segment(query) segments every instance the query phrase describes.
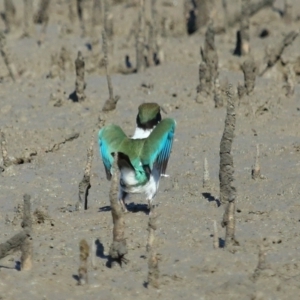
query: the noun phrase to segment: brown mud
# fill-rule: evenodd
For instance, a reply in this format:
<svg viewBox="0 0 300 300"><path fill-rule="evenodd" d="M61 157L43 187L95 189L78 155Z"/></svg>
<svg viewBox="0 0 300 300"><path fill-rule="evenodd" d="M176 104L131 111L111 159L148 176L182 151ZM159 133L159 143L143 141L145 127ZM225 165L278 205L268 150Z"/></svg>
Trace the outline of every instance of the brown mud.
<svg viewBox="0 0 300 300"><path fill-rule="evenodd" d="M235 90L244 80L242 67L245 57L233 56L239 24L215 36L215 44L218 55L220 88L225 104L217 109L211 95L201 103L195 102L199 80L200 47L204 45L206 26L189 36L185 31L183 1L157 1L158 14L165 24L161 44L165 58L160 65L150 67L139 73L124 74L125 56L129 56L134 69L136 53L134 37L127 39L133 24L138 21L139 9L135 1L114 1L122 3L110 6L113 16L113 36L108 39L109 71L115 95L120 96L116 109L106 113L102 112L103 105L109 97L101 47L102 25L96 26L96 34L99 38L99 57L90 49L91 39L86 32L84 37L77 21L72 26L68 18L67 1L57 0L51 3L46 33L41 37L42 24L34 24L35 32L29 37L22 37L23 1L14 1L16 9L16 22L5 35L7 48L15 71L13 80L4 60L0 58L0 128L5 134L7 152L11 162L18 158L24 159L3 168L0 174L0 243L4 242L20 231L22 198L25 193L31 196L33 252L31 270L18 271L20 263L20 252L15 252L0 261L0 299L151 299L155 297L164 299L300 299L300 203L300 122L300 35L284 49L278 61L261 76L256 77L254 90L240 99L235 97L236 114L235 135L231 151L235 171L233 184L236 189L236 238L239 244L233 253L224 248L214 249L214 220L217 224L220 247L224 245L225 229L221 227L224 205L219 206L219 151L226 113L225 86L230 82ZM147 237L148 215L146 202L143 195L131 196L127 202L129 213L124 216L128 263L116 268L107 268L113 228L109 197L110 183L106 180L105 171L95 142L87 210L74 210L78 199L78 184L82 179L87 160L87 152L93 131L97 132L100 125L99 117L120 125L129 136L134 132L137 107L144 102L156 102L162 105L168 116L176 119L177 125L175 140L167 172L171 177L162 178L155 201L158 218L155 239L159 268L159 288L145 288L148 276ZM292 6L292 19L284 17L284 1L275 1L272 8L265 8L250 18L250 53L254 59L258 72L264 70L265 49L278 45L291 30L300 30L300 1L288 1ZM93 267L88 261L88 284L78 287L79 243L84 238L92 250L97 249ZM80 50L85 60L85 99L81 102L74 102L68 98L75 88L75 60ZM259 143L260 177L254 180L251 174L255 161L257 146ZM222 7L218 2L214 19L215 28L224 22ZM209 185L202 187L204 160L206 156L210 179ZM228 14L239 12L241 2L228 0ZM264 38L259 37L264 29L270 34ZM0 29L5 30L6 24L1 18ZM64 46L64 59L58 59ZM33 1L35 12L40 1ZM4 4L0 2L0 11L4 11ZM289 90L293 84L294 92Z"/></svg>

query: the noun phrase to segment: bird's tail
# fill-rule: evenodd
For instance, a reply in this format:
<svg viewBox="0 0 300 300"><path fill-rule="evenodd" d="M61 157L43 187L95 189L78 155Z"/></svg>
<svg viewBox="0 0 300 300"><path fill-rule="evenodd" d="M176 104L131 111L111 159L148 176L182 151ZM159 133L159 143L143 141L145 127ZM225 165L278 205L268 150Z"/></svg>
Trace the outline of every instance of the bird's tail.
<svg viewBox="0 0 300 300"><path fill-rule="evenodd" d="M121 152L118 152L118 167L119 169L126 168L134 169L134 168L130 161L129 156ZM113 156L115 156L114 154Z"/></svg>
<svg viewBox="0 0 300 300"><path fill-rule="evenodd" d="M151 174L151 170L149 166L150 165L143 165L137 170L135 169L130 160L129 156L121 152L118 152L118 166L119 170L122 170L124 168L130 169L134 171L136 173L137 179L138 180L141 182L147 180L149 180Z"/></svg>

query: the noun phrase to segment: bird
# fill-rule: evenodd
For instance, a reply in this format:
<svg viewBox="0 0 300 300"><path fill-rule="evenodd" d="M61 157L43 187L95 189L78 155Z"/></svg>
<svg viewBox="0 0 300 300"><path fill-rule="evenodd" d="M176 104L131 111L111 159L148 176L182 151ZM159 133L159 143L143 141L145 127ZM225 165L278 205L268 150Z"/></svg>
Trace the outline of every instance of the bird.
<svg viewBox="0 0 300 300"><path fill-rule="evenodd" d="M120 171L119 192L119 200L124 212L127 212L125 201L128 194L145 194L148 202L148 209L152 209L152 202L156 195L158 190L161 175L165 173L171 153L176 125L176 121L171 118L167 118L159 122L151 132L147 138L138 138L134 139L127 137L120 126L113 124L107 125L101 129L98 134L98 140L100 153L106 173L107 180L111 180L113 172L113 165L116 153L118 156L117 164Z"/></svg>
<svg viewBox="0 0 300 300"><path fill-rule="evenodd" d="M145 103L141 104L138 108L138 113L136 119L136 128L134 133L132 137L130 138L135 139L147 138L150 134L152 131L162 119L160 111L160 105L156 103L152 103L148 102L150 103Z"/></svg>

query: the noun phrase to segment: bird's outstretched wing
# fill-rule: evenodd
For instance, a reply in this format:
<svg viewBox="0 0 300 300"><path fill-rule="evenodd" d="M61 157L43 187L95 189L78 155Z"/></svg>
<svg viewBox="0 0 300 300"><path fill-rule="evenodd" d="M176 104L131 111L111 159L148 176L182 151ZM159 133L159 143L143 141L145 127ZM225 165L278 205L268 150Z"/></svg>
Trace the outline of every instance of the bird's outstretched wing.
<svg viewBox="0 0 300 300"><path fill-rule="evenodd" d="M102 158L106 173L106 176L108 180L110 180L112 175L111 170L114 160L112 153L118 152L121 148L122 144L127 138L126 134L123 131L119 126L115 125L111 124L113 125L108 125L104 127L99 131L98 136L98 141L100 150L100 154Z"/></svg>
<svg viewBox="0 0 300 300"><path fill-rule="evenodd" d="M174 134L176 126L175 120L168 118L161 121L155 128L150 135L145 141L141 155L141 160L144 165L148 165L152 169L154 165L159 171L160 174L164 174L166 170L171 151L173 142Z"/></svg>

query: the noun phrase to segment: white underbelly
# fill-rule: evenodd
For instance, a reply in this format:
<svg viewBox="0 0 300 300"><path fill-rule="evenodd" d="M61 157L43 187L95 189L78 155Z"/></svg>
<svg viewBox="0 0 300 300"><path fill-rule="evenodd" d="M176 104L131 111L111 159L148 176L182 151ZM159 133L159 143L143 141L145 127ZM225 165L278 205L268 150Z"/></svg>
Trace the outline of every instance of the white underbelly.
<svg viewBox="0 0 300 300"><path fill-rule="evenodd" d="M158 173L154 170L153 170L148 182L143 185L139 185L137 180L136 180L134 171L130 169L122 169L121 172L121 189L125 192L129 193L130 194L138 194L143 193L146 195L147 199L152 199L155 195L157 191L159 184L159 178Z"/></svg>

